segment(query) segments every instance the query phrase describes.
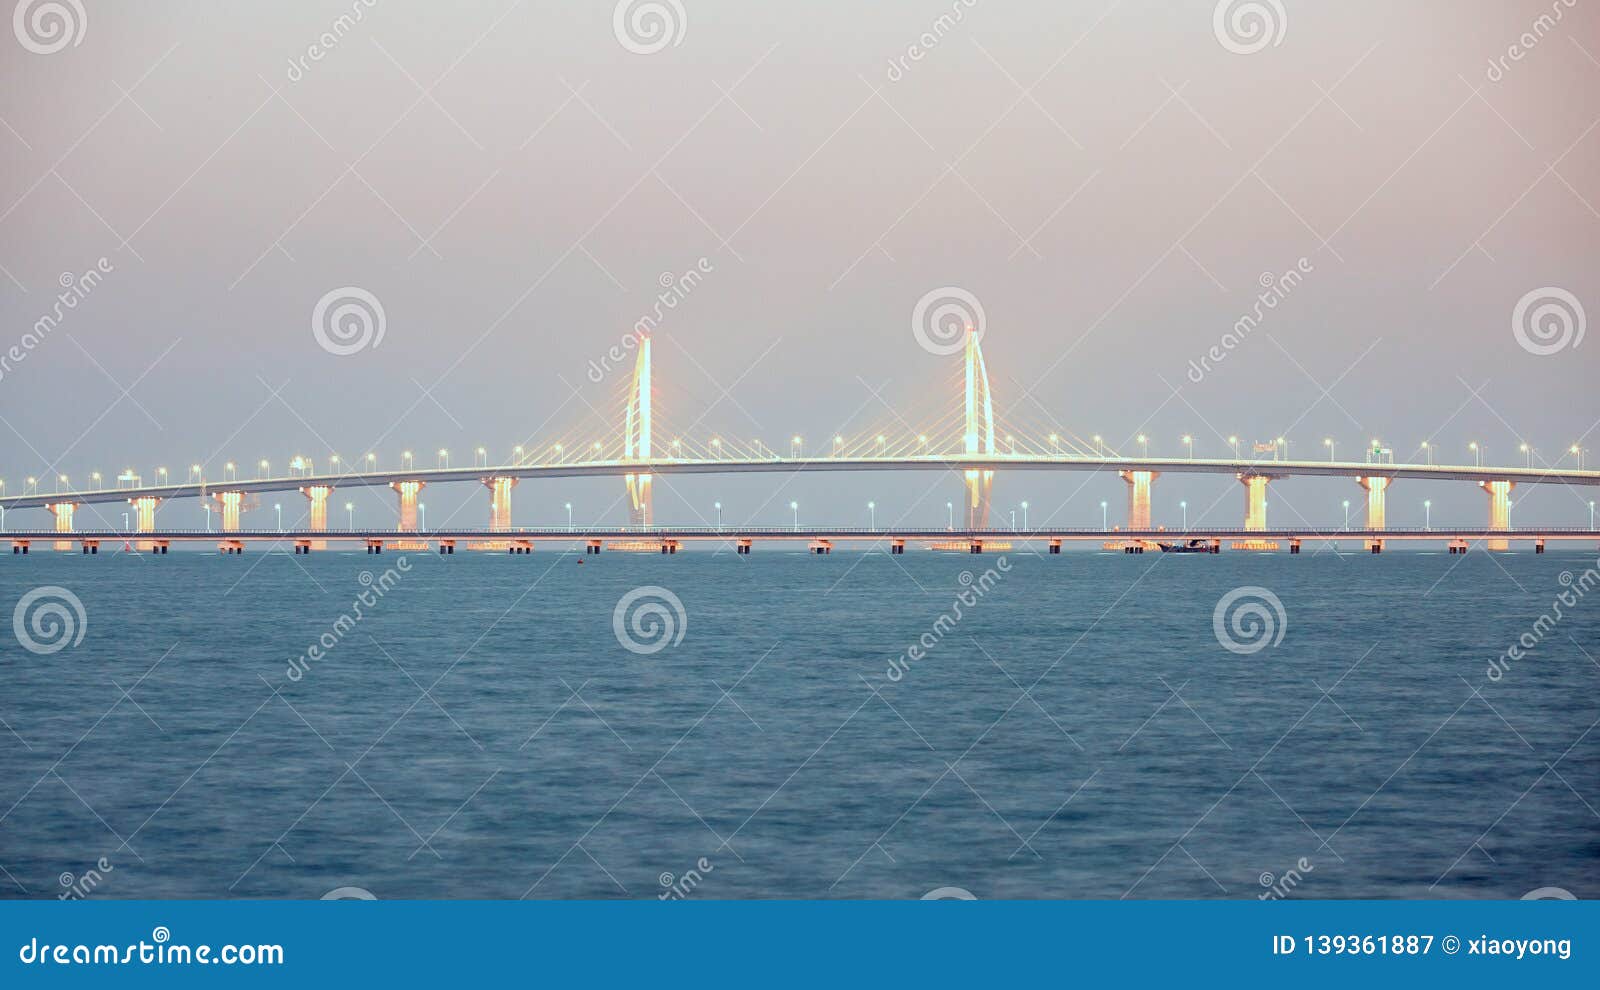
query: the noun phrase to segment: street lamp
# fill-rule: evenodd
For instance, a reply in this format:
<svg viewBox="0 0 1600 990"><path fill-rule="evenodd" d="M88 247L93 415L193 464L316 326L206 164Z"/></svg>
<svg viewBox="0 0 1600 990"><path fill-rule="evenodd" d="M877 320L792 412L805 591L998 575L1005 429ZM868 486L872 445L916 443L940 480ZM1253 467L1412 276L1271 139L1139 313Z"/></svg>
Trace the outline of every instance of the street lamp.
<svg viewBox="0 0 1600 990"><path fill-rule="evenodd" d="M866 504L869 510L869 529L876 530L875 515L875 501L870 501Z"/></svg>
<svg viewBox="0 0 1600 990"><path fill-rule="evenodd" d="M1238 450L1239 438L1235 435L1229 435L1228 441L1232 449L1235 460L1238 458Z"/></svg>
<svg viewBox="0 0 1600 990"><path fill-rule="evenodd" d="M480 445L475 452L477 460L475 463L479 466L486 467L488 466L486 449Z"/></svg>
<svg viewBox="0 0 1600 990"><path fill-rule="evenodd" d="M1331 463L1335 461L1335 455L1336 445L1335 441L1330 438L1325 438L1323 442L1328 449L1329 453L1329 462Z"/></svg>
<svg viewBox="0 0 1600 990"><path fill-rule="evenodd" d="M402 466L405 468L409 468L413 466L414 460L412 452L408 450L402 452Z"/></svg>
<svg viewBox="0 0 1600 990"><path fill-rule="evenodd" d="M425 533L427 530L425 515L425 503L418 502L419 516L419 529Z"/></svg>
<svg viewBox="0 0 1600 990"><path fill-rule="evenodd" d="M1595 528L1595 512L1596 504L1595 500L1590 500L1588 504L1589 508L1590 522L1590 528L1592 532Z"/></svg>
<svg viewBox="0 0 1600 990"><path fill-rule="evenodd" d="M573 523L572 512L573 510L572 503L566 502L564 506L568 517L568 530L570 533L573 529Z"/></svg>
<svg viewBox="0 0 1600 990"><path fill-rule="evenodd" d="M370 452L366 454L367 471L375 471L377 467L377 461L375 453Z"/></svg>
<svg viewBox="0 0 1600 990"><path fill-rule="evenodd" d="M268 460L263 459L258 462L259 473L258 477L267 477L270 473L270 465Z"/></svg>
<svg viewBox="0 0 1600 990"><path fill-rule="evenodd" d="M713 438L711 443L717 457L721 457L722 446L722 442L720 438Z"/></svg>
<svg viewBox="0 0 1600 990"><path fill-rule="evenodd" d="M1025 500L1020 503L1023 513L1024 521L1023 526L1025 531L1030 529L1028 517L1029 502Z"/></svg>
<svg viewBox="0 0 1600 990"><path fill-rule="evenodd" d="M353 531L355 527L354 528L353 502L346 502L345 507L348 518L348 528Z"/></svg>
<svg viewBox="0 0 1600 990"><path fill-rule="evenodd" d="M947 500L947 530L954 531L953 518L953 503Z"/></svg>
<svg viewBox="0 0 1600 990"><path fill-rule="evenodd" d="M1011 456L1015 456L1016 452L1016 439L1014 435L1006 434L1005 441L1008 446L1008 451Z"/></svg>
<svg viewBox="0 0 1600 990"><path fill-rule="evenodd" d="M275 503L274 507L276 515L277 529L279 532L283 532L282 519L282 508L281 503Z"/></svg>
<svg viewBox="0 0 1600 990"><path fill-rule="evenodd" d="M1141 434L1136 438L1141 447L1141 456L1148 457L1148 436Z"/></svg>
<svg viewBox="0 0 1600 990"><path fill-rule="evenodd" d="M1525 454L1526 466L1531 469L1532 452L1530 447L1525 441L1519 445L1519 450Z"/></svg>
<svg viewBox="0 0 1600 990"><path fill-rule="evenodd" d="M722 530L722 504L719 500L714 503L718 530Z"/></svg>
<svg viewBox="0 0 1600 990"><path fill-rule="evenodd" d="M1346 498L1343 503L1345 522L1344 527L1347 531L1349 528L1349 517L1350 501Z"/></svg>
<svg viewBox="0 0 1600 990"><path fill-rule="evenodd" d="M448 470L449 462L449 453L447 449L440 448L438 452L438 467Z"/></svg>
<svg viewBox="0 0 1600 990"><path fill-rule="evenodd" d="M1103 439L1101 435L1094 435L1092 439L1096 447L1097 455L1104 456L1104 450Z"/></svg>
<svg viewBox="0 0 1600 990"><path fill-rule="evenodd" d="M1420 446L1424 453L1426 463L1432 466L1433 460L1433 448L1429 441L1423 441Z"/></svg>
<svg viewBox="0 0 1600 990"><path fill-rule="evenodd" d="M190 469L190 481L194 481L203 480L201 465L193 464Z"/></svg>
<svg viewBox="0 0 1600 990"><path fill-rule="evenodd" d="M164 467L158 467L157 472L158 480L160 484L165 485L168 479L168 470ZM98 481L100 476L98 472L94 472L92 476L94 480Z"/></svg>
<svg viewBox="0 0 1600 990"><path fill-rule="evenodd" d="M880 433L876 438L876 443L878 448L878 452L880 457L884 456L886 452L886 436Z"/></svg>
<svg viewBox="0 0 1600 990"><path fill-rule="evenodd" d="M1283 459L1288 459L1289 455L1288 446L1288 442L1283 436L1276 437L1274 455L1275 453L1275 460L1279 459L1278 455L1281 450Z"/></svg>
<svg viewBox="0 0 1600 990"><path fill-rule="evenodd" d="M1060 439L1058 433L1051 433L1048 438L1050 443L1051 443L1053 452L1058 455L1060 454Z"/></svg>
<svg viewBox="0 0 1600 990"><path fill-rule="evenodd" d="M919 453L924 454L926 453L928 438L925 434L918 436L919 449Z"/></svg>
<svg viewBox="0 0 1600 990"><path fill-rule="evenodd" d="M1584 456L1587 450L1574 443L1569 449L1569 453L1576 455L1578 460L1578 468L1581 472L1584 468Z"/></svg>
<svg viewBox="0 0 1600 990"><path fill-rule="evenodd" d="M791 439L791 456L795 457L799 457L803 456L803 441L802 437L798 435L794 435Z"/></svg>
<svg viewBox="0 0 1600 990"><path fill-rule="evenodd" d="M1431 499L1425 499L1423 503L1425 511L1425 530L1431 530Z"/></svg>
<svg viewBox="0 0 1600 990"><path fill-rule="evenodd" d="M1109 529L1108 518L1107 514L1108 506L1108 502L1102 499L1100 506L1102 509L1102 530L1104 531Z"/></svg>
<svg viewBox="0 0 1600 990"><path fill-rule="evenodd" d="M1475 466L1481 466L1481 449L1478 443L1474 441L1468 445L1474 456L1475 462Z"/></svg>
<svg viewBox="0 0 1600 990"><path fill-rule="evenodd" d="M523 466L525 458L523 445L516 445L513 449L513 458L516 466Z"/></svg>
<svg viewBox="0 0 1600 990"><path fill-rule="evenodd" d="M838 456L840 452L844 439L841 435L836 435L833 439L834 452L834 456Z"/></svg>
<svg viewBox="0 0 1600 990"><path fill-rule="evenodd" d="M1187 457L1191 462L1193 459L1193 437L1190 435L1186 435L1182 437L1182 441L1187 449Z"/></svg>
<svg viewBox="0 0 1600 990"><path fill-rule="evenodd" d="M1187 523L1187 501L1180 501L1180 506L1183 513L1183 528L1186 533L1188 528Z"/></svg>
<svg viewBox="0 0 1600 990"><path fill-rule="evenodd" d="M798 516L798 505L797 501L791 501L790 507L794 515L794 529L797 533L799 529Z"/></svg>

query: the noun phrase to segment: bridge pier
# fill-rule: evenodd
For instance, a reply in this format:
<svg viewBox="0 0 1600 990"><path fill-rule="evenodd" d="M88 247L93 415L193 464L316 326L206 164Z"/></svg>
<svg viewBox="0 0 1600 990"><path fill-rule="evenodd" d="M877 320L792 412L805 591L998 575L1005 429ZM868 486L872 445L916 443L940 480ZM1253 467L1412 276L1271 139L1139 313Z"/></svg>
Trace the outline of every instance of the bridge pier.
<svg viewBox="0 0 1600 990"><path fill-rule="evenodd" d="M1469 545L1467 541L1462 539L1452 539L1448 545L1448 551L1450 555L1465 554L1468 550Z"/></svg>
<svg viewBox="0 0 1600 990"><path fill-rule="evenodd" d="M1356 482L1367 492L1367 502L1365 527L1368 531L1386 529L1386 490L1393 479L1388 477L1361 476L1356 478ZM1381 541L1369 540L1365 541L1366 547L1373 553L1381 552Z"/></svg>
<svg viewBox="0 0 1600 990"><path fill-rule="evenodd" d="M152 496L142 496L128 499L129 504L133 507L137 531L146 533L155 531L155 511L163 499ZM142 552L151 551L154 547L154 542L147 540L140 540L135 543L135 548Z"/></svg>
<svg viewBox="0 0 1600 990"><path fill-rule="evenodd" d="M509 553L513 555L525 555L533 553L533 543L528 540L511 541L507 548Z"/></svg>
<svg viewBox="0 0 1600 990"><path fill-rule="evenodd" d="M418 496L427 483L417 480L390 482L390 487L397 492L399 500L398 523L397 532L413 533L418 530Z"/></svg>
<svg viewBox="0 0 1600 990"><path fill-rule="evenodd" d="M906 542L905 539L895 538L890 540L890 545L889 549L891 555L904 555Z"/></svg>
<svg viewBox="0 0 1600 990"><path fill-rule="evenodd" d="M217 543L219 553L226 555L242 555L244 547L243 541L237 540L222 540Z"/></svg>
<svg viewBox="0 0 1600 990"><path fill-rule="evenodd" d="M1062 540L1059 538L1050 538L1048 545L1048 553L1054 555L1060 555L1062 547Z"/></svg>
<svg viewBox="0 0 1600 990"><path fill-rule="evenodd" d="M832 550L832 545L830 541L823 539L811 541L808 545L808 549L812 553L818 555L824 555L831 554Z"/></svg>
<svg viewBox="0 0 1600 990"><path fill-rule="evenodd" d="M736 554L747 555L751 554L752 541L749 539L742 538L737 540L736 545Z"/></svg>
<svg viewBox="0 0 1600 990"><path fill-rule="evenodd" d="M601 553L603 545L603 541L598 539L590 539L586 541L585 550L585 554L590 554L597 555Z"/></svg>
<svg viewBox="0 0 1600 990"><path fill-rule="evenodd" d="M213 498L218 505L221 518L221 527L223 532L234 532L239 530L241 514L244 510L243 497L244 493L239 491L222 491L213 493Z"/></svg>
<svg viewBox="0 0 1600 990"><path fill-rule="evenodd" d="M308 500L308 528L314 532L325 532L327 529L329 497L334 489L329 485L302 486L299 490ZM311 543L310 549L323 550L327 549L327 540L316 540Z"/></svg>
<svg viewBox="0 0 1600 990"><path fill-rule="evenodd" d="M490 490L491 498L490 529L496 531L506 531L511 529L511 490L519 481L517 477L499 476L492 476L481 479L483 484Z"/></svg>
<svg viewBox="0 0 1600 990"><path fill-rule="evenodd" d="M46 509L54 515L54 528L57 533L70 533L75 530L74 521L74 515L78 504L71 502L55 502L44 505ZM70 552L73 543L68 539L60 539L55 541L53 550Z"/></svg>
<svg viewBox="0 0 1600 990"><path fill-rule="evenodd" d="M365 540L367 554L382 554L384 544L382 539L370 538Z"/></svg>
<svg viewBox="0 0 1600 990"><path fill-rule="evenodd" d="M100 540L88 539L81 540L81 554L98 554Z"/></svg>
<svg viewBox="0 0 1600 990"><path fill-rule="evenodd" d="M1119 475L1128 485L1128 503L1127 530L1152 530L1151 489L1158 472L1143 470L1130 471L1119 471Z"/></svg>
<svg viewBox="0 0 1600 990"><path fill-rule="evenodd" d="M456 541L452 539L441 539L438 543L438 551L440 555L452 555L455 553Z"/></svg>
<svg viewBox="0 0 1600 990"><path fill-rule="evenodd" d="M1493 530L1509 530L1510 524L1511 493L1515 486L1514 482L1507 480L1478 482L1489 498L1489 518L1488 529ZM1510 545L1507 538L1492 538L1487 541L1487 549L1491 551L1507 551Z"/></svg>
<svg viewBox="0 0 1600 990"><path fill-rule="evenodd" d="M1244 485L1246 492L1246 507L1244 529L1248 531L1263 531L1267 529L1266 508L1266 497L1269 483L1278 476L1264 474L1241 474L1237 475L1238 480ZM1278 543L1268 540L1252 538L1235 542L1232 548L1248 550L1278 550Z"/></svg>
<svg viewBox="0 0 1600 990"><path fill-rule="evenodd" d="M323 541L301 540L295 540L293 545L292 552L295 555L309 555L315 544Z"/></svg>

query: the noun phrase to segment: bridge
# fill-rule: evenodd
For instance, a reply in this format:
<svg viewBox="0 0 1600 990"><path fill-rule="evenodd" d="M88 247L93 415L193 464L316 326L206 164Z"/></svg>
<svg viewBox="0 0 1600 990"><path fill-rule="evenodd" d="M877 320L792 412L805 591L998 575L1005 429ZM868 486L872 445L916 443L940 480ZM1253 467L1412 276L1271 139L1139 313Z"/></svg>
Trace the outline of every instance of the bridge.
<svg viewBox="0 0 1600 990"><path fill-rule="evenodd" d="M1207 474L1235 478L1244 488L1244 522L1238 538L1267 542L1321 537L1317 531L1269 530L1266 517L1268 484L1291 477L1346 477L1365 491L1364 535L1370 547L1387 540L1424 538L1386 527L1386 492L1395 481L1448 481L1474 483L1487 495L1488 522L1482 529L1490 549L1506 550L1512 536L1536 540L1567 538L1554 531L1514 531L1510 525L1511 493L1518 485L1600 486L1600 471L1584 469L1581 450L1575 467L1520 467L1397 462L1375 442L1363 462L1336 460L1329 440L1329 460L1287 459L1282 441L1251 445L1253 457L1239 456L1239 438L1229 437L1233 457L1217 458L1129 456L1113 451L1097 436L1091 443L1059 434L998 434L979 330L967 325L961 342L963 388L944 434L836 436L825 455L804 456L802 438L794 437L787 457L756 443L754 451L714 436L709 443L656 442L651 338L644 332L630 338L636 353L621 431L610 446L598 441L573 457L558 443L529 456L520 446L509 463L490 464L482 447L472 467L450 467L444 450L438 468L418 468L409 450L396 468L379 468L372 453L349 469L332 455L321 472L309 458L293 458L287 475L272 476L264 460L258 478L240 478L233 462L225 464L222 479L208 478L204 466L195 464L183 482L169 482L160 468L157 484L147 485L130 470L111 488L99 483L87 488L62 487L45 494L31 478L21 494L0 494L0 529L7 511L42 507L54 515L54 538L63 550L75 539L123 539L121 535L96 536L76 529L75 513L82 505L124 501L132 507L137 537L142 543L191 539L191 535L158 536L156 509L172 499L197 498L217 507L223 532L236 541L282 538L284 534L243 530L242 517L256 495L299 491L308 501L309 539L394 540L394 533L418 534L418 496L428 484L480 483L490 492L488 529L429 534L431 538L468 541L501 550L503 541L554 539L557 534L513 529L511 522L512 488L525 479L621 477L628 499L628 535L671 541L727 536L655 527L652 487L655 476L884 471L954 472L963 483L961 527L917 535L915 531L871 537L943 540L981 538L1074 539L1071 533L990 531L989 518L995 474L1020 471L1115 472L1128 484L1126 527L1085 534L1082 538L1137 542L1164 531L1151 524L1151 493L1161 474ZM398 497L398 523L392 531L333 531L328 528L328 502L335 489L388 486ZM1425 531L1456 543L1481 530L1458 528ZM848 530L815 530L807 538L826 541ZM1233 540L1234 530L1215 537Z"/></svg>

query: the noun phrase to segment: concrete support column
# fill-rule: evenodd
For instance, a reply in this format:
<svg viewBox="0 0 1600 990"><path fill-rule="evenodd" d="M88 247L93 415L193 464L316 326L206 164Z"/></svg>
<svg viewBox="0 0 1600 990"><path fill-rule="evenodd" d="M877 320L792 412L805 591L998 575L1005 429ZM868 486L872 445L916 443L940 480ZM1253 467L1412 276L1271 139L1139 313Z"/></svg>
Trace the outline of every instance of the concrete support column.
<svg viewBox="0 0 1600 990"><path fill-rule="evenodd" d="M213 497L218 506L221 517L221 527L223 532L237 532L240 528L240 519L243 509L243 493L238 491L214 492Z"/></svg>
<svg viewBox="0 0 1600 990"><path fill-rule="evenodd" d="M1152 530L1151 493L1153 481L1158 476L1158 472L1144 470L1120 471L1119 476L1129 485L1129 497L1127 521L1127 528L1131 530Z"/></svg>
<svg viewBox="0 0 1600 990"><path fill-rule="evenodd" d="M129 499L129 504L133 506L137 532L146 533L155 531L155 512L162 499L154 496L145 496ZM136 541L136 549L142 552L154 550L154 543L148 540Z"/></svg>
<svg viewBox="0 0 1600 990"><path fill-rule="evenodd" d="M75 531L74 518L77 503L67 502L47 503L45 508L53 514L55 518L54 528L57 533L70 533ZM70 551L73 543L69 540L57 540L54 544L54 549L60 551Z"/></svg>
<svg viewBox="0 0 1600 990"><path fill-rule="evenodd" d="M329 497L334 489L328 485L302 486L299 490L309 501L308 512L308 528L314 532L323 532L327 531ZM307 549L326 550L327 540L313 540Z"/></svg>
<svg viewBox="0 0 1600 990"><path fill-rule="evenodd" d="M1267 529L1266 510L1266 499L1268 484L1272 478L1266 475L1240 475L1239 479L1246 489L1246 506L1244 529L1252 531L1263 531Z"/></svg>
<svg viewBox="0 0 1600 990"><path fill-rule="evenodd" d="M1489 498L1489 530L1510 530L1511 493L1515 486L1514 482L1507 480L1478 482ZM1501 538L1491 538L1487 543L1487 548L1492 551L1507 551L1509 547L1509 540Z"/></svg>
<svg viewBox="0 0 1600 990"><path fill-rule="evenodd" d="M511 526L511 490L517 484L519 479L512 477L487 477L481 480L491 493L491 506L490 529L500 531L510 530Z"/></svg>
<svg viewBox="0 0 1600 990"><path fill-rule="evenodd" d="M1357 483L1367 491L1366 530L1380 530L1386 528L1386 490L1392 479L1387 477L1357 477Z"/></svg>
<svg viewBox="0 0 1600 990"><path fill-rule="evenodd" d="M426 482L412 480L391 483L390 487L399 494L399 523L396 529L400 532L416 532L418 528L418 512L417 507L419 494Z"/></svg>

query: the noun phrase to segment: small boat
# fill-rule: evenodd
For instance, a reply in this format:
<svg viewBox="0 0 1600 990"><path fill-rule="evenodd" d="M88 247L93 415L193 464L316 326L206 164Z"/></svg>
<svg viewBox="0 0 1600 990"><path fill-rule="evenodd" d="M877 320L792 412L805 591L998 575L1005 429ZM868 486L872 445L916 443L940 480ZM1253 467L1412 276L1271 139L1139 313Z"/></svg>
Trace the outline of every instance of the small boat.
<svg viewBox="0 0 1600 990"><path fill-rule="evenodd" d="M1181 544L1161 542L1157 544L1164 553L1211 553L1210 541L1198 539L1191 539L1187 543Z"/></svg>

